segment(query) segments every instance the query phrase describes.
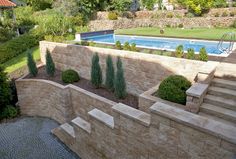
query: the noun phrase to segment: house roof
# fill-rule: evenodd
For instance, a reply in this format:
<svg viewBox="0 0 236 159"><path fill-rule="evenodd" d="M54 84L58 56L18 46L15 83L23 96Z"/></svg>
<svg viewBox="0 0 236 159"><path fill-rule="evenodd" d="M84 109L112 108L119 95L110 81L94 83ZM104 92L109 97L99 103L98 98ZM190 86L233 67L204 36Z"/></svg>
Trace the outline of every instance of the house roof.
<svg viewBox="0 0 236 159"><path fill-rule="evenodd" d="M0 0L0 8L3 7L15 7L16 5L16 4L8 0Z"/></svg>

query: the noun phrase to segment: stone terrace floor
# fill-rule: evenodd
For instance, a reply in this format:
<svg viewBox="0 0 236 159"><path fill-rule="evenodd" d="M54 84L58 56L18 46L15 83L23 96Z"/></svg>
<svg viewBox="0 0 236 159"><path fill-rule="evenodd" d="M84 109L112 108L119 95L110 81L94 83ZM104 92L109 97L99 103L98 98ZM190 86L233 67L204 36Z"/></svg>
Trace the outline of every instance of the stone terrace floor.
<svg viewBox="0 0 236 159"><path fill-rule="evenodd" d="M28 117L20 118L13 122L5 123L0 124L0 159L79 159L79 157L71 151L55 137L50 133L52 129L58 127L59 125L58 123L52 120L45 118Z"/></svg>

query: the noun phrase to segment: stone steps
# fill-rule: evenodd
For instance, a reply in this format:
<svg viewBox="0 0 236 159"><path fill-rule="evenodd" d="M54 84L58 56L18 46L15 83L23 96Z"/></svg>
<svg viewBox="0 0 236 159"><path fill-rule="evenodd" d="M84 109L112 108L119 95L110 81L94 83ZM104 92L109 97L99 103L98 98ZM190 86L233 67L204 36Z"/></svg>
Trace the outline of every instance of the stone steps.
<svg viewBox="0 0 236 159"><path fill-rule="evenodd" d="M212 86L221 87L222 88L226 88L232 90L236 90L236 82L234 81L217 78L214 78L212 81Z"/></svg>
<svg viewBox="0 0 236 159"><path fill-rule="evenodd" d="M75 138L75 134L74 129L70 124L66 123L64 124L63 124L60 126L62 130L63 131L65 131L63 132L70 136L74 138Z"/></svg>
<svg viewBox="0 0 236 159"><path fill-rule="evenodd" d="M214 116L218 117L231 122L236 123L236 111L229 110L229 109L216 106L209 104L204 103L200 108L200 111Z"/></svg>
<svg viewBox="0 0 236 159"><path fill-rule="evenodd" d="M208 90L208 94L222 97L228 99L236 99L236 92L235 90L231 90L226 88L217 87L213 86L210 86Z"/></svg>
<svg viewBox="0 0 236 159"><path fill-rule="evenodd" d="M236 111L236 100L232 99L226 99L222 97L218 96L210 95L206 95L206 97L204 99L204 103L213 105L225 108Z"/></svg>

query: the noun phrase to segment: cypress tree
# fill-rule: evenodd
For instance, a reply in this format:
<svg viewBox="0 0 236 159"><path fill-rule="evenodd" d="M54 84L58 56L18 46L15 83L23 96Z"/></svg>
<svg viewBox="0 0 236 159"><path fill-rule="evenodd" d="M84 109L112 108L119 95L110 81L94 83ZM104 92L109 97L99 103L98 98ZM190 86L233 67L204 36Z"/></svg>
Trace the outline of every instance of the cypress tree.
<svg viewBox="0 0 236 159"><path fill-rule="evenodd" d="M97 88L99 88L101 86L102 82L102 72L101 68L99 64L99 57L97 53L93 56L92 61L91 76L91 81L93 85Z"/></svg>
<svg viewBox="0 0 236 159"><path fill-rule="evenodd" d="M106 79L105 84L108 89L113 90L114 90L114 70L112 58L109 54L106 59Z"/></svg>
<svg viewBox="0 0 236 159"><path fill-rule="evenodd" d="M52 77L53 75L54 77L55 69L55 65L52 58L49 50L47 48L46 55L46 71L48 75Z"/></svg>
<svg viewBox="0 0 236 159"><path fill-rule="evenodd" d="M123 69L122 65L122 61L121 61L120 57L118 57L117 62L117 70L115 78L114 86L115 92L116 97L120 99L124 99L125 98L127 94L126 89L126 83L125 81Z"/></svg>
<svg viewBox="0 0 236 159"><path fill-rule="evenodd" d="M27 58L27 63L29 71L29 73L35 77L37 75L38 71L36 64L36 63L33 58L32 54L29 52L28 51Z"/></svg>

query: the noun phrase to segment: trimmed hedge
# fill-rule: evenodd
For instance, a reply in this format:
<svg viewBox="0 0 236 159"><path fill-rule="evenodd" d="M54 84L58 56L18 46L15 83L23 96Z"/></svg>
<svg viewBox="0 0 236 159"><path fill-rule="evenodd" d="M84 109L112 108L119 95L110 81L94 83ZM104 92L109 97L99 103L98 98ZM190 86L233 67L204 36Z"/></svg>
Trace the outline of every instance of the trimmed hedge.
<svg viewBox="0 0 236 159"><path fill-rule="evenodd" d="M185 77L178 75L172 75L162 81L159 87L159 89L156 95L157 95L161 98L165 100L166 100L177 103L185 105L186 103L186 92L191 86L191 82L188 81Z"/></svg>
<svg viewBox="0 0 236 159"><path fill-rule="evenodd" d="M28 49L29 49L37 45L39 40L40 39L36 36L29 34L25 34L11 40L0 45L0 63L3 63L15 57Z"/></svg>
<svg viewBox="0 0 236 159"><path fill-rule="evenodd" d="M78 82L80 79L79 74L75 71L71 69L69 69L63 72L62 73L62 81L65 83L71 83Z"/></svg>

